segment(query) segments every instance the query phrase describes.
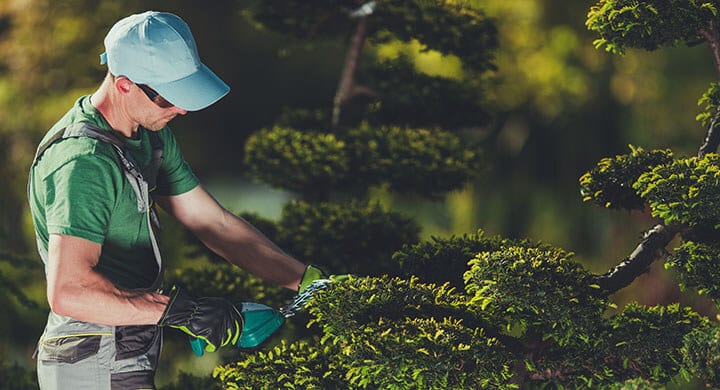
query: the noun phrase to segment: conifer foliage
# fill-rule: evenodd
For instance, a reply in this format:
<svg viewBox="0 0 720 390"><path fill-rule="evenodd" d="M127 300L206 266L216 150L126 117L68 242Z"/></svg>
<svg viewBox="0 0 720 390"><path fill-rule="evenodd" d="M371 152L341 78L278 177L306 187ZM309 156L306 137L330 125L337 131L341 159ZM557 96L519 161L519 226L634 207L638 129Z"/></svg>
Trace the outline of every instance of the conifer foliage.
<svg viewBox="0 0 720 390"><path fill-rule="evenodd" d="M418 242L418 227L395 212L381 210L368 202L368 187L435 198L472 180L481 166L478 150L458 130L484 124L485 115L467 115L468 109L487 113L476 80L494 69L492 52L498 43L493 21L467 3L450 1L307 1L259 2L254 19L269 28L302 41L349 37L346 61L341 71L333 107L310 118L298 111L285 116L283 124L254 133L246 145L246 168L256 179L294 191L301 200L290 202L276 230L280 243L309 261L321 260L332 266L331 273L354 272L355 276L318 293L308 307L310 333L294 341L288 340L266 350L243 353L237 361L215 368L214 376L226 388L332 388L437 389L549 387L653 388L675 380L698 379L712 387L720 383L717 360L719 327L715 322L677 304L648 307L633 303L619 311L609 299L661 258L678 276L680 286L720 300L718 261L720 231L720 160L715 153L720 139L716 127L720 95L715 82L699 100L706 110L697 117L708 133L696 156L679 156L670 150L648 150L632 145L628 154L605 158L579 179L582 199L610 209L648 211L662 222L646 231L636 250L605 274L591 274L570 252L538 242L491 237L483 233ZM598 35L595 45L617 55L632 49L654 50L673 45L707 43L720 75L720 21L715 0L601 0L588 11L586 26ZM464 82L415 72L408 58L380 59L372 49L386 42L412 42L462 61ZM447 104L426 104L434 96L439 102L464 101L460 116ZM414 113L411 102L417 101L423 112Z"/></svg>

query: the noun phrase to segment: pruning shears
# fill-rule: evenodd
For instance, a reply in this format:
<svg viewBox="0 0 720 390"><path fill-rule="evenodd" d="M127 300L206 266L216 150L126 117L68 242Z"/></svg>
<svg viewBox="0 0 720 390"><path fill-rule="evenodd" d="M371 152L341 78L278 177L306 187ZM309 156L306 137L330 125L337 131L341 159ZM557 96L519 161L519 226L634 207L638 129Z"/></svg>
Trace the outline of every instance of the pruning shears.
<svg viewBox="0 0 720 390"><path fill-rule="evenodd" d="M253 349L260 345L276 332L284 323L286 319L292 317L306 306L316 292L325 289L332 283L330 279L316 279L285 305L278 309L273 308L262 304L250 302L242 302L239 306L244 319L243 329L240 337L235 345L239 348L244 349ZM197 338L191 338L190 343L194 353L198 356L203 356L207 344L204 340Z"/></svg>

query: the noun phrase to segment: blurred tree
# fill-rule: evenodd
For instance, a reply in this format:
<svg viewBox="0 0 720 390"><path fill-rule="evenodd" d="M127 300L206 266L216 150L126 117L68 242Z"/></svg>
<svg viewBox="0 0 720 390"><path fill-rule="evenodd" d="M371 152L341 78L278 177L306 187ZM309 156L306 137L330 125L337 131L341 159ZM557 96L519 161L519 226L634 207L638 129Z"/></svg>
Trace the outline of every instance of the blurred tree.
<svg viewBox="0 0 720 390"><path fill-rule="evenodd" d="M457 292L448 285L425 285L409 274L408 279L360 278L321 292L311 307L312 322L322 329L322 337L314 343L298 342L215 370L225 386L260 385L274 379L285 385L399 388L514 388L526 385L587 387L617 385L628 382L648 386L667 383L678 375L688 380L693 374L710 385L718 381L711 352L716 350L718 325L678 305L647 307L631 304L614 316L607 317L608 297L628 285L666 252L665 248L679 232L684 240L666 265L679 271L682 288L695 289L717 300L720 292L712 265L718 251L717 186L720 168L715 152L720 141L715 128L719 117L717 85L713 85L703 99L709 110L699 117L707 122L708 134L696 157L676 158L671 151L650 151L634 148L631 154L603 160L580 180L584 199L609 208L643 209L647 203L653 216L664 221L650 230L627 259L604 275L592 275L572 260L572 254L550 246L518 245L499 239L486 240L482 234L457 242L440 240L405 250L395 257L412 273L435 269L427 276L434 281L448 280L465 292ZM715 2L676 1L656 2L601 0L588 14L587 27L602 36L596 44L617 51L624 45L656 50L660 45L705 38L714 50L714 26L717 21ZM458 286L456 271L453 263L465 264L473 251L478 251L463 276L464 286ZM289 19L304 26L301 15ZM709 353L690 352L697 347Z"/></svg>
<svg viewBox="0 0 720 390"><path fill-rule="evenodd" d="M260 3L254 17L268 27L294 36L301 39L345 36L350 34L351 38L333 105L331 127L338 127L346 109L353 99L363 95L379 98L370 110L384 112L404 102L404 110L393 113L407 115L407 122L412 114L428 110L435 111L443 107L442 101L453 96L447 93L435 97L436 104L422 104L425 100L417 98L424 94L429 95L441 93L448 81L441 78L419 85L423 81L416 76L410 80L417 87L402 94L392 94L394 87L403 87L403 78L408 79L408 66L398 70L393 64L384 66L385 74L380 78L384 84L368 86L358 82L356 72L360 64L362 49L367 39L375 44L394 41L405 42L418 41L424 51L433 51L461 58L464 66L469 70L479 72L494 68L492 61L493 50L496 46L496 26L474 7L464 7L463 2L427 2L405 1L398 2L345 0L341 2L324 1L308 2L291 2L280 5L266 2ZM436 122L454 117L449 113L462 112L461 107L449 107L450 111L435 114ZM458 84L455 88L464 89L470 96L463 103L472 106L473 98L478 96L469 87L475 86ZM478 119L474 118L468 125L477 125ZM482 108L475 102L475 109Z"/></svg>
<svg viewBox="0 0 720 390"><path fill-rule="evenodd" d="M462 187L477 174L481 165L478 151L471 138L463 137L462 129L476 128L488 122L479 84L482 75L494 69L492 60L497 38L494 24L479 9L452 2L358 2L294 1L280 4L259 2L251 15L263 25L298 39L313 40L350 36L346 60L340 72L332 110L287 110L283 125L253 134L246 145L246 164L251 175L270 184L294 191L308 203L303 217L292 223L286 223L295 211L287 211L281 224L293 237L284 241L289 252L314 262L327 259L335 272L362 272L367 275L388 272L391 268L376 262L369 263L361 257L387 258L404 243L416 241L416 227L399 221L392 213L358 203L341 202L342 206L333 206L325 202L349 196L367 202L369 188L383 186L394 192L434 197ZM405 45L416 42L418 51L433 53L460 65L453 75L429 74L416 66L407 55L383 56L377 54L388 45ZM339 242L351 239L363 252L348 250L353 255L321 249L328 244L310 246L304 231ZM374 234L357 235L351 231L378 233L391 242L375 246L387 252L372 252ZM319 215L327 221L342 221L349 229L333 223L316 224L307 229L308 215ZM289 204L288 209L297 209L300 204ZM383 221L373 228L371 220ZM383 223L395 226L390 229L381 227Z"/></svg>

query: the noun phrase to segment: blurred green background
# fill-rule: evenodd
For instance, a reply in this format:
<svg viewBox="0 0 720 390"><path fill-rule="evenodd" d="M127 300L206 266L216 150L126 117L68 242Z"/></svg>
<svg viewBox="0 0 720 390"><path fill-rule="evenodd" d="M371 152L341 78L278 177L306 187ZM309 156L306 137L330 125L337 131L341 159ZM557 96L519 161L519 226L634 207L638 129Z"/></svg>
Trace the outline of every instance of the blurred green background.
<svg viewBox="0 0 720 390"><path fill-rule="evenodd" d="M630 254L644 231L654 223L645 215L602 210L581 201L577 179L602 157L629 152L628 143L646 148L672 148L676 155L694 155L706 132L695 120L698 99L716 77L708 48L704 45L649 52L630 50L623 58L595 49L584 22L592 1L538 0L467 1L495 19L499 30L499 48L496 53L497 71L482 75L484 92L494 114L488 126L464 129L465 134L483 143L487 167L477 181L436 201L395 195L378 188L372 195L387 207L416 218L423 226L422 237L470 234L478 229L508 237L541 240L574 252L591 271L603 272ZM233 88L230 94L212 107L177 119L171 124L191 166L211 192L228 208L238 213L250 211L275 220L292 194L244 178L243 142L254 131L274 125L286 106L326 110L331 106L347 47L349 36L303 42L268 30L252 20L253 1L214 0L209 2L181 1L0 0L0 173L4 187L0 193L0 251L15 261L0 264L0 275L16 282L41 307L25 309L12 295L0 296L0 304L12 309L0 322L0 353L8 359L32 366L30 356L45 321L44 283L25 200L26 176L35 146L45 132L81 94L93 93L107 70L99 62L103 38L113 22L125 16L149 9L176 12L192 27L203 60ZM679 295L671 276L658 265L614 298L620 306L631 300L649 304L683 301L708 314L712 307L697 298ZM366 46L365 50L380 58L406 54L420 72L452 78L463 71L456 59L421 50L420 45L391 42ZM215 363L212 357L194 358L188 348L175 350L170 344L159 383L171 377L180 369L209 373Z"/></svg>

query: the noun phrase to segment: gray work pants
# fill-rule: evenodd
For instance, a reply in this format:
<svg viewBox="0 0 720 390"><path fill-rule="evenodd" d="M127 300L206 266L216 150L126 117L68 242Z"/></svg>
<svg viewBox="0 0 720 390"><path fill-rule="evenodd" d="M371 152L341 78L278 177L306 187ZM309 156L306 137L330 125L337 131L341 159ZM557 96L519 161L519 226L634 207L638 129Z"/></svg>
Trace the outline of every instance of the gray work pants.
<svg viewBox="0 0 720 390"><path fill-rule="evenodd" d="M127 326L125 327L107 327L105 332L99 332L42 338L39 343L37 353L37 370L40 390L128 390L155 389L154 378L162 343L162 331L156 326Z"/></svg>

